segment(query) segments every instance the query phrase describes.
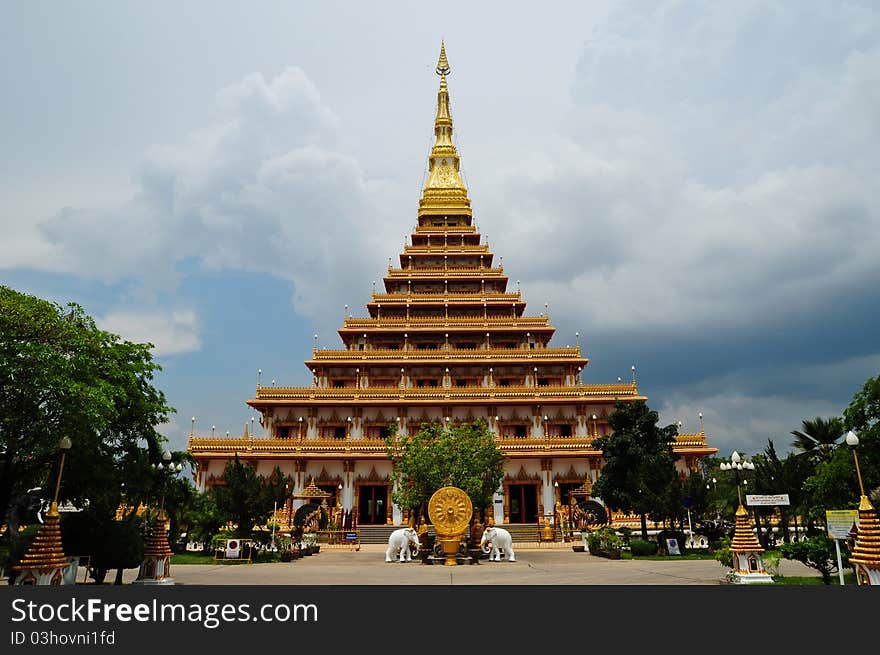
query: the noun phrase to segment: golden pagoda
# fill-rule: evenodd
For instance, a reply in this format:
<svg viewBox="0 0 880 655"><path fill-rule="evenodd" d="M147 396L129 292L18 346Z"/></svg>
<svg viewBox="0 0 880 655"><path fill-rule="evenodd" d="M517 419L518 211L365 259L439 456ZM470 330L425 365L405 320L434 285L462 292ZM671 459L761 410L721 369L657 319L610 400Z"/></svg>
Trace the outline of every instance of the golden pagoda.
<svg viewBox="0 0 880 655"><path fill-rule="evenodd" d="M867 496L862 494L858 508L859 522L855 545L849 559L850 564L855 568L858 585L880 585L880 522L877 517L877 513Z"/></svg>
<svg viewBox="0 0 880 655"><path fill-rule="evenodd" d="M305 363L313 377L309 387L258 386L248 405L260 413L266 436L217 439L190 435L189 450L197 461L196 483L203 490L219 480L227 461L235 457L255 463L260 474L269 475L276 465L293 478L295 499L310 479L342 506L347 525L405 525L410 518L390 501L392 465L384 448L392 424L402 436L416 432L423 423L438 421L446 425L482 419L495 434L506 459L502 491L494 497L494 514L482 518L485 522L539 524L552 517L558 500L568 505L569 493L597 477L602 453L591 445L594 438L609 433L608 417L617 401L645 400L635 379L608 384L584 384L582 374L589 361L577 346L555 347L550 344L554 331L547 311L529 316L520 289L510 290L507 273L475 226L469 196L460 171L460 158L453 140L453 122L448 81L451 70L443 44L436 70L440 78L434 127L435 140L428 157L428 176L418 205L417 224L394 265L389 264L381 292L374 289L363 318L346 315L339 331L341 348L315 349ZM679 436L674 447L681 475L695 468L700 458L714 453L702 429L697 433Z"/></svg>
<svg viewBox="0 0 880 655"><path fill-rule="evenodd" d="M60 524L60 518L57 501L53 501L51 507L30 546L20 562L13 566L12 570L16 573L16 585L57 586L65 584L64 573L71 563L63 551Z"/></svg>
<svg viewBox="0 0 880 655"><path fill-rule="evenodd" d="M164 508L160 508L156 519L150 529L144 548L144 557L134 584L147 585L168 585L175 583L170 574L170 562L172 554L168 541L167 535L168 523Z"/></svg>

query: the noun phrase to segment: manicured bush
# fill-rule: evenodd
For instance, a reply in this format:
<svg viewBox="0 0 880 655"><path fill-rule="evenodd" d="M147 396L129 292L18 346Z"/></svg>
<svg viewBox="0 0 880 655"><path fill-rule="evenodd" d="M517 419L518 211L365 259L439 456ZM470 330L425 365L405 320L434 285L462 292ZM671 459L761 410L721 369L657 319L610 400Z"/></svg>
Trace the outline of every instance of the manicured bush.
<svg viewBox="0 0 880 655"><path fill-rule="evenodd" d="M630 546L633 556L648 556L655 555L658 550L658 546L656 542L637 539L631 539Z"/></svg>

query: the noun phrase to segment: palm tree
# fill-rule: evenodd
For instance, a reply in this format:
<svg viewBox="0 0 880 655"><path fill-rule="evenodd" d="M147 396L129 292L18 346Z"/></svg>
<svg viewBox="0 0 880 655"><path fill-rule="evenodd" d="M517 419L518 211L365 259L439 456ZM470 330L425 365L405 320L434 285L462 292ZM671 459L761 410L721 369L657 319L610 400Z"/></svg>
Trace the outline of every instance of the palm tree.
<svg viewBox="0 0 880 655"><path fill-rule="evenodd" d="M804 456L815 461L823 461L827 459L844 433L844 427L843 420L837 416L827 419L817 417L811 420L802 420L802 429L790 432L795 438L792 444L795 448L799 449Z"/></svg>

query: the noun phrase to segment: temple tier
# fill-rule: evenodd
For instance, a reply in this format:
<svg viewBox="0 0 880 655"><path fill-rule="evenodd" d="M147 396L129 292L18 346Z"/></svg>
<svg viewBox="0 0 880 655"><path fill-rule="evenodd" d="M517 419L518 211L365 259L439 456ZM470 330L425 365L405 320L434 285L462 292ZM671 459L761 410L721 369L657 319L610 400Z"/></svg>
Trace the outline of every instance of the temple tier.
<svg viewBox="0 0 880 655"><path fill-rule="evenodd" d="M190 436L189 449L198 461L197 484L203 490L216 482L235 453L267 476L276 465L294 479L294 497L310 480L331 494L329 505L341 507L348 525L403 524L410 518L390 501L392 464L386 455L384 440L393 424L406 436L432 420L452 424L482 419L495 434L507 459L502 492L496 495L492 519L498 524L551 522L555 506L567 504L570 492L597 478L602 453L591 446L595 437L609 433L607 419L616 401L645 400L634 379L610 384L584 384L582 374L588 363L579 346L553 347L549 344L554 332L547 305L539 315L528 315L519 287L511 291L505 270L476 228L455 145L447 79L451 69L441 45L434 145L429 155L427 180L418 206L418 222L394 267L390 260L382 292L374 291L366 307L367 317L344 316L339 349L315 349L306 363L314 378L309 388L260 386L248 404L259 412L267 437L244 434L243 438L219 439ZM680 435L673 447L681 474L695 468L699 459L718 451L708 446L702 426L699 433ZM278 521L290 516L296 505L278 511Z"/></svg>

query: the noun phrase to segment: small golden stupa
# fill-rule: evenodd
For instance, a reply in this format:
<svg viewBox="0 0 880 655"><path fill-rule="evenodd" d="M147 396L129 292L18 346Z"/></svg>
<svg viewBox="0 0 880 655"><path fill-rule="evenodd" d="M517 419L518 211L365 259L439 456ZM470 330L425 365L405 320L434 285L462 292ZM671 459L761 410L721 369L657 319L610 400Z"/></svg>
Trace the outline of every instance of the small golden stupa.
<svg viewBox="0 0 880 655"><path fill-rule="evenodd" d="M20 562L11 568L19 576L15 584L24 585L49 585L54 586L63 584L63 570L70 564L64 552L61 538L60 519L57 502L53 502L49 511L34 540Z"/></svg>
<svg viewBox="0 0 880 655"><path fill-rule="evenodd" d="M733 565L734 581L740 584L763 583L773 583L772 577L767 573L763 563L762 553L765 551L754 534L748 512L742 504L740 498L740 503L735 515L736 519L734 536L731 545L731 550L733 554Z"/></svg>
<svg viewBox="0 0 880 655"><path fill-rule="evenodd" d="M880 521L878 521L877 512L866 495L862 495L859 507L859 523L855 546L849 559L855 570L857 579L859 585L880 585Z"/></svg>

